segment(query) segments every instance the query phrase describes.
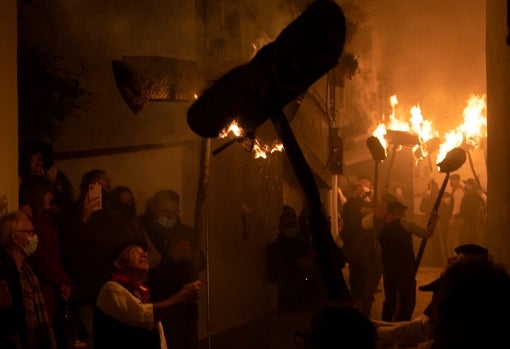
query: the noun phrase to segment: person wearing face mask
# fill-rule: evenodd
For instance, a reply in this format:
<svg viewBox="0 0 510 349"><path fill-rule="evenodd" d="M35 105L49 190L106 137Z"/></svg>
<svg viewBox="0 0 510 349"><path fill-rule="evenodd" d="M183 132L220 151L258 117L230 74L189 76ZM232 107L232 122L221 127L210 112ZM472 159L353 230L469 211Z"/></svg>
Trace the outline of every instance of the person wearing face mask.
<svg viewBox="0 0 510 349"><path fill-rule="evenodd" d="M152 297L156 302L165 299L179 292L184 285L199 278L199 272L205 269L205 255L201 249L196 230L182 222L179 215L180 197L174 190L164 189L155 193L147 204L146 211L140 218L144 232L149 240L148 245L153 245L161 257L159 262L156 266L152 265L149 274L149 283ZM183 349L198 349L198 305L193 303L183 303L176 306L172 316L164 319L162 323L168 347Z"/></svg>
<svg viewBox="0 0 510 349"><path fill-rule="evenodd" d="M267 275L270 282L276 283L278 294L278 302L277 306L280 314L309 310L316 306L318 306L322 298L320 294L318 285L322 285L322 279L321 279L314 249L311 240L306 236L300 233L298 222L298 218L295 209L288 205L285 205L280 216L279 227L279 232L277 236L267 247Z"/></svg>
<svg viewBox="0 0 510 349"><path fill-rule="evenodd" d="M56 214L51 210L53 197L51 190L51 183L46 177L37 175L25 177L19 188L19 200L20 210L26 213L33 225L39 239L38 247L36 252L30 256L30 262L39 279L43 294L50 322L54 325L55 335L58 341L64 341L65 335L62 327L58 325L60 319L58 310L62 309L66 306L71 294L71 279L65 270L61 259L60 236Z"/></svg>
<svg viewBox="0 0 510 349"><path fill-rule="evenodd" d="M49 320L39 280L26 259L37 250L38 238L34 232L34 228L29 218L21 211L15 211L0 218L0 347L7 349L41 349L45 348L56 349L56 344L52 327Z"/></svg>

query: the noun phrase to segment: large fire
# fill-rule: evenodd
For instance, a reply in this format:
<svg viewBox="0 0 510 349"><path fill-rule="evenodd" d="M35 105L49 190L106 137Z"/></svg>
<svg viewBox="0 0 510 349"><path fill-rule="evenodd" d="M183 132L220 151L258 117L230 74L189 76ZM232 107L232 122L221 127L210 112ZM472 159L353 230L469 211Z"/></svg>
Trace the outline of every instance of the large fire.
<svg viewBox="0 0 510 349"><path fill-rule="evenodd" d="M479 95L471 95L463 112L464 122L456 128L445 133L443 137L439 137L439 132L435 130L431 121L424 118L419 104L413 106L410 110L410 115L407 121L397 118L395 110L398 103L396 95L390 96L390 103L393 110L387 119L383 114L383 121L377 126L372 135L378 138L385 149L389 149L391 145L387 142L386 137L389 130L406 132L412 135L416 135L419 140L419 144L413 146L413 153L417 161L425 158L437 150L436 163L440 163L448 152L456 147L479 148L483 139L487 137L487 124L485 95L477 96ZM438 140L439 144L438 149L434 145L434 140ZM397 147L400 145L392 145Z"/></svg>
<svg viewBox="0 0 510 349"><path fill-rule="evenodd" d="M445 157L446 153L455 147L467 147L467 150L479 148L483 139L487 137L486 99L485 95L479 96L475 94L471 95L463 112L464 122L453 130L450 131L445 134L444 140L440 147L437 157L437 164Z"/></svg>

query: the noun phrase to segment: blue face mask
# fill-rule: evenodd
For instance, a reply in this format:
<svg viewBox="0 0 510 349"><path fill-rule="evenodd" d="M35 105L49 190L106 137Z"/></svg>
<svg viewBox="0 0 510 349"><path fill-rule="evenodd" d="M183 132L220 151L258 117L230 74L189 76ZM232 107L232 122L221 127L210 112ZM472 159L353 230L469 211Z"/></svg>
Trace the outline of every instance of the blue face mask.
<svg viewBox="0 0 510 349"><path fill-rule="evenodd" d="M158 223L162 226L166 228L171 228L175 226L176 224L176 219L169 219L165 217L162 217L158 219Z"/></svg>

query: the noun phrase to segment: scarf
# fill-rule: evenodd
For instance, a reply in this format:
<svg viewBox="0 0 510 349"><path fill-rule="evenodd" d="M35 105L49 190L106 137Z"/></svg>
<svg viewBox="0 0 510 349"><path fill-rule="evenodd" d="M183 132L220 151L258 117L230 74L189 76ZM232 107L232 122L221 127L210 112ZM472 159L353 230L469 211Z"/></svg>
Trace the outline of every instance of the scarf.
<svg viewBox="0 0 510 349"><path fill-rule="evenodd" d="M19 273L23 301L22 306L24 314L24 318L26 334L25 340L26 344L25 348L31 349L48 348L55 348L55 343L42 293L40 284L35 274L28 263L23 263L21 271Z"/></svg>
<svg viewBox="0 0 510 349"><path fill-rule="evenodd" d="M127 289L129 292L142 301L142 303L150 303L150 288L145 285L140 283L134 282L126 276L121 274L114 274L111 280L117 282Z"/></svg>

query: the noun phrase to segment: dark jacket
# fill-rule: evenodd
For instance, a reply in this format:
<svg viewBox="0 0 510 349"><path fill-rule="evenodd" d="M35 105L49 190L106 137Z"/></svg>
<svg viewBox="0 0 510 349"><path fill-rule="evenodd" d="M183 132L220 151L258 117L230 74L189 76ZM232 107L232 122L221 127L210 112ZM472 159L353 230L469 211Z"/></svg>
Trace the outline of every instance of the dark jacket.
<svg viewBox="0 0 510 349"><path fill-rule="evenodd" d="M118 321L102 311L96 306L94 308L94 331L93 335L94 339L94 349L101 349L124 348L149 349L160 349L160 337L156 327L151 330L127 325Z"/></svg>
<svg viewBox="0 0 510 349"><path fill-rule="evenodd" d="M126 241L132 240L136 237L129 227L127 221L120 211L106 207L100 211L94 212L86 223L82 222L80 215L80 207L77 206L71 216L63 239L63 250L64 260L74 284L72 297L75 301L90 304L94 304L101 286L112 277L111 255L115 247Z"/></svg>
<svg viewBox="0 0 510 349"><path fill-rule="evenodd" d="M0 348L16 348L13 342L6 339L8 337L14 339L19 336L18 340L25 337L24 330L22 304L22 294L18 271L14 261L11 256L7 253L3 247L0 247L0 280L3 282L7 282L12 298L12 305L10 309L6 309L0 308Z"/></svg>
<svg viewBox="0 0 510 349"><path fill-rule="evenodd" d="M403 228L399 219L395 219L387 224L383 227L379 237L381 247L383 267L402 265L413 265L416 263L414 253L412 237L411 233L407 231Z"/></svg>
<svg viewBox="0 0 510 349"><path fill-rule="evenodd" d="M318 263L314 257L309 267L301 268L297 260L311 258L309 254L313 254L314 250L310 241L300 236L296 238L289 238L280 233L277 237L267 248L267 271L269 281L277 283L278 289L278 308L280 312L287 312L307 309L319 304L327 297L325 291Z"/></svg>

